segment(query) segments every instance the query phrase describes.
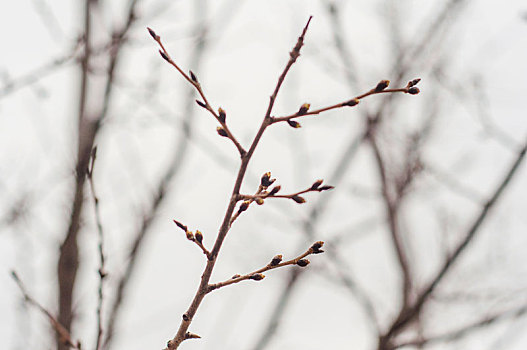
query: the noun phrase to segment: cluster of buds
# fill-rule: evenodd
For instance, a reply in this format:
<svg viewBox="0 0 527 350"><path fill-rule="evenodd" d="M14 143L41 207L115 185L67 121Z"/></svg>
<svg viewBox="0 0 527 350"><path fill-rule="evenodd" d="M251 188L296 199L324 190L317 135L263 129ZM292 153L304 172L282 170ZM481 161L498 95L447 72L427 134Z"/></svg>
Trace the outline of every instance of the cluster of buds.
<svg viewBox="0 0 527 350"><path fill-rule="evenodd" d="M196 229L195 233L189 230L187 226L176 220L172 220L178 227L184 231L188 240L197 244L201 249L205 255L209 256L210 252L209 254L208 250L204 247L203 242L203 235L201 231L197 230Z"/></svg>
<svg viewBox="0 0 527 350"><path fill-rule="evenodd" d="M264 199L271 197L276 198L281 198L290 199L299 204L305 203L306 199L300 195L310 192L320 192L333 189L333 186L323 185L323 180L317 180L307 189L292 194L278 195L278 193L281 189L281 185L276 185L269 189L277 179L271 178L271 172L267 172L262 175L259 188L255 195L250 196L246 195L240 196L244 199L239 208L237 214L238 215L247 210L252 202L255 202L259 205L264 204Z"/></svg>
<svg viewBox="0 0 527 350"><path fill-rule="evenodd" d="M407 93L414 95L419 94L420 91L418 87L414 86L417 85L421 80L420 78L416 78L408 82L408 83L406 87Z"/></svg>

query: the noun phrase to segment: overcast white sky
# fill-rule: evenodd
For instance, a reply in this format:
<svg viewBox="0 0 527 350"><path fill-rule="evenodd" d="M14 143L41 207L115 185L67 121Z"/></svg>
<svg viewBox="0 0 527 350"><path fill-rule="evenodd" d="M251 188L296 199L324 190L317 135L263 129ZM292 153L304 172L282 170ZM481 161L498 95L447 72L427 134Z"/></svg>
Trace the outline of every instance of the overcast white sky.
<svg viewBox="0 0 527 350"><path fill-rule="evenodd" d="M392 79L397 44L405 47L419 40L443 3L423 1L339 1L344 38L354 59L358 85L352 89L346 82L346 69L335 51L331 23L324 1L204 1L206 11L195 14L193 1L140 1L138 16L115 85L115 100L98 142L100 151L98 183L107 241L109 289L122 271L131 236L145 211L152 191L182 135L179 127L189 89L178 74L161 60L145 26L155 28L176 61L189 70L198 65L190 59L195 46L193 28L199 17L209 25L209 41L203 60L196 72L213 106L226 108L230 127L244 145L249 144L263 116L270 94L307 17L314 15L303 52L286 81L275 108L276 115L288 114L306 101L317 107L333 104L370 89L381 79ZM0 285L0 335L7 349L52 348L45 320L33 309L23 311L19 293L9 276L10 269L17 269L36 298L56 311L55 270L58 248L66 228L74 162L79 70L72 61L11 93L8 85L68 54L82 28L81 2L58 0L0 1ZM395 123L384 132L386 146L401 144L403 130L414 127L434 105L442 116L424 152L427 161L486 199L515 156L511 148L524 143L527 132L525 107L527 70L527 7L524 1L463 1L447 29L402 80L423 77L419 96L403 96L391 111ZM211 246L234 182L238 159L231 144L215 134L216 123L202 110L196 110L188 157L158 218L129 291L126 310L119 325L115 349L160 349L173 336L194 291L204 263L202 255L173 228L172 218L205 232L205 242ZM437 305L427 324L438 331L476 315L526 303L527 277L526 246L527 179L524 165L468 258L451 277L449 286L439 298L466 292L468 299L479 297L479 303ZM267 349L373 349L376 342L361 310L345 289L326 276L324 255L314 256L306 277L297 290L278 334ZM256 153L242 192L254 192L261 174L270 170L287 193L302 189L321 177L327 179L345 144L362 125L359 113L336 111L323 117L306 119L298 131L281 124L267 132ZM251 349L288 275L286 271L270 272L262 283L244 283L208 296L191 328L204 339L183 344L185 349ZM305 207L280 201L253 208L236 223L225 245L213 280L219 280L263 266L277 252L292 257L307 246L300 225L319 194L308 194ZM404 228L409 231L414 260L420 262L418 281L426 281L442 259L439 234L447 231L451 243L468 226L479 207L429 175L424 177L405 209ZM381 227L341 247L349 268L375 301L384 327L397 310L398 277L392 251ZM316 240L331 238L383 210L374 199L379 190L370 152L362 149L324 218L316 226ZM88 201L80 244L86 263L81 268L76 293L79 322L73 332L87 348L93 347L97 273L96 242L92 204ZM526 320L515 320L455 343L438 345L432 349L526 349ZM108 31L124 22L124 1L99 1L105 10L99 24ZM509 146L484 131L482 116L507 136ZM21 202L27 203L25 215L15 223L9 222L9 212ZM371 111L381 100L373 96L358 107ZM398 18L397 36L389 18ZM436 222L444 214L445 228Z"/></svg>

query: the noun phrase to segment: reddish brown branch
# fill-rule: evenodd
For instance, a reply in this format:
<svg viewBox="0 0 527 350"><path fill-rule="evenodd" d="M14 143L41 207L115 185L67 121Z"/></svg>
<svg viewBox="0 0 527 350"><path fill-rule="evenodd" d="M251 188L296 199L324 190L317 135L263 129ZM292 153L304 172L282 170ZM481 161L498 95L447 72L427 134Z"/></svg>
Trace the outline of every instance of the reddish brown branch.
<svg viewBox="0 0 527 350"><path fill-rule="evenodd" d="M231 132L226 123L226 114L224 110L219 108L217 113L207 99L201 86L195 74L191 70L188 75L179 67L177 63L173 60L161 41L161 37L154 32L151 28L147 28L151 36L158 44L161 49L159 50L161 57L171 65L194 87L201 97L202 101L197 100L198 105L204 108L211 113L220 124L222 126L217 129L219 134L228 138L232 141L241 156L244 156L246 152L242 146Z"/></svg>
<svg viewBox="0 0 527 350"><path fill-rule="evenodd" d="M269 264L259 269L244 275L235 275L230 279L217 283L209 285L209 292L233 284L246 280L254 280L258 281L264 278L263 272L290 265L296 265L302 267L306 267L310 262L305 258L310 255L324 252L320 248L323 246L324 242L320 241L315 243L306 251L297 257L286 261L282 261L282 255L278 255L273 258Z"/></svg>
<svg viewBox="0 0 527 350"><path fill-rule="evenodd" d="M247 152L240 151L241 157L241 163L228 206L214 245L211 251L197 291L188 309L183 315L177 334L168 343L167 349L172 350L177 349L183 341L187 339L188 329L196 313L204 298L210 291L209 282L219 253L233 221L233 214L237 203L240 199L240 189L246 173L248 165L267 127L273 123L271 115L276 98L286 76L291 67L299 56L306 32L312 17L310 17L290 55L288 62L282 73L272 94L263 120ZM199 104L208 110L217 118L220 123L224 123L224 119L215 113L206 99L194 75L188 76L174 63L162 45L159 36L149 29L152 36L162 48L161 53L162 57L175 67L198 91L205 102ZM359 96L360 98L386 90L389 81L381 81L373 90ZM413 87L419 80L413 80L403 91L411 94L418 93L418 89ZM308 106L302 106L295 116L307 113ZM219 135L230 137L226 129L222 129ZM259 279L264 278L258 274L254 274L247 278ZM240 208L247 210L248 204L244 202ZM296 264L307 264L307 262L300 259ZM400 89L394 89L386 92L400 92ZM263 191L262 185L256 194ZM326 111L338 107L334 107L323 110ZM347 102L346 106L355 102ZM245 210L238 210L239 214Z"/></svg>
<svg viewBox="0 0 527 350"><path fill-rule="evenodd" d="M367 92L345 101L325 107L318 109L310 111L302 111L302 107L298 112L287 116L279 117L274 117L271 119L271 123L276 123L280 122L289 121L295 118L306 116L317 115L324 112L335 109L339 108L348 107L352 107L358 105L361 99L373 95L385 93L395 93L399 92L412 94L414 95L419 93L419 89L413 85L402 88L388 89L386 88L382 89L378 88L381 83L385 83L387 88L389 81L381 81L378 85L378 87L374 88ZM309 107L306 108L310 108L308 104L305 104Z"/></svg>

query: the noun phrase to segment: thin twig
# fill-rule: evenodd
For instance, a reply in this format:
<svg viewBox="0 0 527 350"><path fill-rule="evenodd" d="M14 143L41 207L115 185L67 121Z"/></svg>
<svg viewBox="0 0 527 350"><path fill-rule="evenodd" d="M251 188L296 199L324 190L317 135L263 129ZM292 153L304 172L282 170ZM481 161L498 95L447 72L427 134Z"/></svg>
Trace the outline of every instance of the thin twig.
<svg viewBox="0 0 527 350"><path fill-rule="evenodd" d="M157 187L153 192L153 200L148 212L144 216L141 224L134 236L127 262L122 275L119 279L115 293L114 302L109 313L107 331L104 344L104 349L110 349L119 315L125 297L125 292L133 275L139 259L141 249L148 235L150 234L152 225L155 222L156 214L160 209L167 195L171 189L171 185L174 181L180 170L184 168L184 164L187 157L189 144L192 139L195 110L194 105L195 91L190 89L187 99L184 112L185 119L181 123L182 136L177 143L175 153L160 180ZM202 6L201 2L197 1L195 11L200 23L196 25L195 30L199 35L197 39L197 43L191 55L191 62L193 62L194 68L198 69L203 59L208 43L208 25L201 20L206 17L206 8Z"/></svg>
<svg viewBox="0 0 527 350"><path fill-rule="evenodd" d="M357 105L361 99L372 95L386 93L395 93L400 92L405 93L416 94L420 91L415 87L410 87L390 89L385 89L379 90L374 88L367 92L357 96L349 100L318 109L301 113L298 112L293 114L281 117L272 117L272 123L276 123L281 122L292 120L292 119L304 116L317 115L324 112L335 109L339 108L348 107L352 107ZM389 83L389 80L384 82Z"/></svg>
<svg viewBox="0 0 527 350"><path fill-rule="evenodd" d="M93 177L94 168L96 157L97 147L94 147L92 151L90 165L87 174L94 203L95 214L99 243L98 241L99 264L98 275L99 273L98 294L98 299L96 315L97 319L97 333L95 350L100 350L102 345L103 326L102 319L103 294L104 280L107 275L105 267L104 242L104 233L101 218L99 199L96 193Z"/></svg>
<svg viewBox="0 0 527 350"><path fill-rule="evenodd" d="M491 210L496 204L518 170L520 165L524 160L527 149L527 140L523 147L517 155L515 160L486 203L478 214L462 240L446 260L435 276L428 285L418 296L412 305L401 309L400 313L382 339L384 342L395 335L411 322L420 312L427 301L434 291L439 285L443 279L451 269L454 264L478 234L484 222L489 216Z"/></svg>
<svg viewBox="0 0 527 350"><path fill-rule="evenodd" d="M486 317L479 321L469 324L458 329L447 333L433 336L429 336L422 339L407 341L394 345L393 349L415 346L421 346L446 342L450 342L461 338L469 334L478 329L494 325L495 324L510 319L524 317L527 313L527 304L519 308L498 313L494 315Z"/></svg>
<svg viewBox="0 0 527 350"><path fill-rule="evenodd" d="M233 284L246 280L252 280L259 281L266 277L263 272L282 267L292 265L297 265L301 267L305 267L309 264L309 260L305 259L309 255L321 253L324 252L319 249L323 246L324 242L320 241L314 243L309 249L300 255L292 259L286 261L282 261L282 255L278 255L273 258L269 264L259 269L244 275L235 275L230 279L217 283L209 285L209 292Z"/></svg>
<svg viewBox="0 0 527 350"><path fill-rule="evenodd" d="M68 347L75 348L73 349L81 350L81 344L79 341L75 342L73 341L70 333L50 312L33 298L29 294L27 290L15 271L11 271L11 275L21 291L24 297L25 301L36 307L38 309L47 317L51 325L57 334L58 337L61 342Z"/></svg>
<svg viewBox="0 0 527 350"><path fill-rule="evenodd" d="M400 268L401 268L403 279L403 291L402 295L403 299L403 305L408 305L412 286L412 278L407 254L404 247L398 221L398 208L400 204L400 199L393 198L393 196L390 191L388 180L388 176L385 162L380 151L374 132L371 132L368 139L374 152L377 167L381 183L383 201L387 212L388 224L391 236L396 252Z"/></svg>
<svg viewBox="0 0 527 350"><path fill-rule="evenodd" d="M81 216L84 205L84 197L85 173L90 161L90 156L95 140L108 113L113 95L113 82L122 53L122 49L130 29L137 19L136 12L136 7L139 0L130 0L128 6L127 21L120 29L113 32L108 51L108 67L106 71L106 77L103 100L91 101L94 97L89 92L89 83L91 79L90 63L93 52L92 41L92 7L96 4L91 0L85 0L84 7L84 53L80 61L81 70L80 89L78 108L78 121L79 125L77 145L76 173L70 218L66 235L61 246L58 264L59 310L59 321L69 330L73 319L73 292L76 281L77 272L80 264L79 259L78 235ZM88 106L101 106L94 110L88 110ZM59 350L63 349L61 343L57 342Z"/></svg>
<svg viewBox="0 0 527 350"><path fill-rule="evenodd" d="M224 110L220 108L217 113L207 99L201 86L195 74L190 70L190 76L185 73L171 57L161 41L161 37L154 32L151 28L147 28L151 36L158 44L161 49L160 50L161 57L174 67L197 91L203 101L196 101L199 105L209 111L221 125L218 131L220 135L225 136L231 140L237 149L242 158L246 152L227 126L226 121L226 115Z"/></svg>

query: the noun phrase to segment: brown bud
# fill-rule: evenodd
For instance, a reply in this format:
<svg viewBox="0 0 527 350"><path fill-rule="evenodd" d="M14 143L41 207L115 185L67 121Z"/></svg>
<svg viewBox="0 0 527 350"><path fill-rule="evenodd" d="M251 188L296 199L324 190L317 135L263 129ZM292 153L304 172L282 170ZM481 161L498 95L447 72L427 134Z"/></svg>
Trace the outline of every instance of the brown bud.
<svg viewBox="0 0 527 350"><path fill-rule="evenodd" d="M305 198L302 197L298 195L294 195L292 198L295 202L301 204L306 202Z"/></svg>
<svg viewBox="0 0 527 350"><path fill-rule="evenodd" d="M257 281L263 280L265 277L266 276L260 273L256 273L252 275L249 278L249 279Z"/></svg>
<svg viewBox="0 0 527 350"><path fill-rule="evenodd" d="M196 76L193 72L194 71L189 70L189 73L192 81L196 83L198 83L198 80Z"/></svg>
<svg viewBox="0 0 527 350"><path fill-rule="evenodd" d="M311 262L307 259L300 259L296 264L301 267L305 267Z"/></svg>
<svg viewBox="0 0 527 350"><path fill-rule="evenodd" d="M219 122L225 123L226 119L226 112L220 107L218 110L218 119L221 121Z"/></svg>
<svg viewBox="0 0 527 350"><path fill-rule="evenodd" d="M173 220L174 223L180 228L186 232L188 231L188 229L186 225L184 225L178 221L177 220Z"/></svg>
<svg viewBox="0 0 527 350"><path fill-rule="evenodd" d="M168 56L161 50L159 50L159 52L162 58L168 62L170 61Z"/></svg>
<svg viewBox="0 0 527 350"><path fill-rule="evenodd" d="M322 241L318 241L314 243L313 244L311 247L312 250L317 250L321 248L324 244L324 242Z"/></svg>
<svg viewBox="0 0 527 350"><path fill-rule="evenodd" d="M247 210L250 204L250 201L247 200L243 202L242 203L239 208L238 212L240 213Z"/></svg>
<svg viewBox="0 0 527 350"><path fill-rule="evenodd" d="M273 258L270 263L269 265L271 266L275 266L279 264L282 260L282 255L279 254L274 257Z"/></svg>
<svg viewBox="0 0 527 350"><path fill-rule="evenodd" d="M270 172L266 172L266 173L262 175L261 180L261 186L265 188L266 188L272 185L276 180L277 179L271 179L271 174Z"/></svg>
<svg viewBox="0 0 527 350"><path fill-rule="evenodd" d="M186 234L187 239L193 241L195 240L194 234L190 231L187 231Z"/></svg>
<svg viewBox="0 0 527 350"><path fill-rule="evenodd" d="M334 189L334 186L326 185L321 187L320 188L319 186L318 191L322 191Z"/></svg>
<svg viewBox="0 0 527 350"><path fill-rule="evenodd" d="M264 204L264 200L261 198L256 198L255 202L259 205L263 205Z"/></svg>
<svg viewBox="0 0 527 350"><path fill-rule="evenodd" d="M232 276L231 279L235 279L241 277L241 275L237 274L236 274Z"/></svg>
<svg viewBox="0 0 527 350"><path fill-rule="evenodd" d="M315 182L314 182L310 188L310 190L315 190L319 188L319 186L324 182L322 181L324 180L320 179Z"/></svg>
<svg viewBox="0 0 527 350"><path fill-rule="evenodd" d="M419 88L418 88L414 86L413 86L408 89L407 93L414 95L419 94L420 92Z"/></svg>
<svg viewBox="0 0 527 350"><path fill-rule="evenodd" d="M195 100L198 105L203 108L207 109L207 108L206 104L198 100Z"/></svg>
<svg viewBox="0 0 527 350"><path fill-rule="evenodd" d="M360 100L358 99L352 99L348 101L344 103L343 102L343 106L348 106L352 107L357 105L358 103L359 105Z"/></svg>
<svg viewBox="0 0 527 350"><path fill-rule="evenodd" d="M201 244L203 240L203 235L198 229L195 234L195 238L197 242Z"/></svg>
<svg viewBox="0 0 527 350"><path fill-rule="evenodd" d="M190 318L186 313L182 315L182 319L185 321L189 321L190 319Z"/></svg>
<svg viewBox="0 0 527 350"><path fill-rule="evenodd" d="M287 123L293 128L300 128L301 126L301 124L293 120L287 120Z"/></svg>
<svg viewBox="0 0 527 350"><path fill-rule="evenodd" d="M324 244L324 242L322 241L317 241L312 245L310 249L311 249L312 254L319 254L325 252L321 249L320 249Z"/></svg>
<svg viewBox="0 0 527 350"><path fill-rule="evenodd" d="M274 195L280 191L281 187L282 186L278 185L274 187L273 187L269 193L269 196L273 196Z"/></svg>
<svg viewBox="0 0 527 350"><path fill-rule="evenodd" d="M374 92L379 92L384 90L389 86L390 82L389 80L381 80L377 85L374 90L376 91Z"/></svg>
<svg viewBox="0 0 527 350"><path fill-rule="evenodd" d="M411 87L416 85L422 80L419 78L415 78L417 79L414 79L408 82L407 87Z"/></svg>
<svg viewBox="0 0 527 350"><path fill-rule="evenodd" d="M202 337L198 335L190 332L186 332L185 335L185 339L198 339Z"/></svg>
<svg viewBox="0 0 527 350"><path fill-rule="evenodd" d="M152 37L153 39L157 41L158 39L159 41L159 37L151 28L147 27L147 29L149 33Z"/></svg>
<svg viewBox="0 0 527 350"><path fill-rule="evenodd" d="M300 108L297 113L298 117L299 116L305 115L308 111L310 107L310 104L306 103L304 103Z"/></svg>
<svg viewBox="0 0 527 350"><path fill-rule="evenodd" d="M217 129L216 129L218 134L223 137L228 137L228 135L226 131L221 127L217 127Z"/></svg>

